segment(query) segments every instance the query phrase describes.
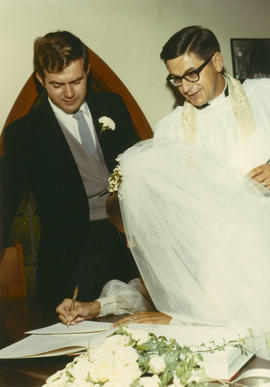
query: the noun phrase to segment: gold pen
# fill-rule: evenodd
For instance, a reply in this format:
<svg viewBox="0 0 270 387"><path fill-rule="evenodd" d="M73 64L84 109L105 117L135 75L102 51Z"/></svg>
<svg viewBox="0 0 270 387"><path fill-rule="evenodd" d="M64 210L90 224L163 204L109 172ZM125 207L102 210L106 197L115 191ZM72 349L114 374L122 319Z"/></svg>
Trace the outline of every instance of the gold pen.
<svg viewBox="0 0 270 387"><path fill-rule="evenodd" d="M77 297L79 289L77 285L76 285L74 290L72 299L71 308L71 313L74 310L75 304ZM70 324L70 320L69 319L67 325L69 328Z"/></svg>

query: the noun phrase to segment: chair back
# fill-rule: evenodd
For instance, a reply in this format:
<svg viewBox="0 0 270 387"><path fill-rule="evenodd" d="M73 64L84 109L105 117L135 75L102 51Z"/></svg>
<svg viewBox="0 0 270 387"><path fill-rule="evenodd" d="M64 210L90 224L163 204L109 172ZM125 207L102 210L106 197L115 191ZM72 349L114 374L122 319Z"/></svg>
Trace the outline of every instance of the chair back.
<svg viewBox="0 0 270 387"><path fill-rule="evenodd" d="M26 283L24 269L23 255L21 243L17 242L16 241L16 245L6 248L2 257L0 261L0 300L17 299L27 298Z"/></svg>

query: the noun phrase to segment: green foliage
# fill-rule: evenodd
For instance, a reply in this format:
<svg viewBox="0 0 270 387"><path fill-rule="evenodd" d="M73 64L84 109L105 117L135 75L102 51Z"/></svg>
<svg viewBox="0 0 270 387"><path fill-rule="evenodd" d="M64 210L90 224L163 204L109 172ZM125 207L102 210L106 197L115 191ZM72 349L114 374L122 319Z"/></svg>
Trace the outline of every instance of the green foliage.
<svg viewBox="0 0 270 387"><path fill-rule="evenodd" d="M163 336L157 337L154 333L149 333L148 341L142 344L138 344L132 337L132 335L124 328L126 327L120 325L120 327L112 334L128 335L131 339L130 344L135 348L138 353L139 357L137 361L140 369L144 376L151 375L149 362L152 357L159 356L163 358L166 366L164 370L158 374L161 381L160 387L164 387L173 383L174 374L176 375L183 386L207 385L207 378L204 371L203 364L203 359L201 354L193 351L190 347L179 345L176 340L167 338ZM134 382L131 387L138 387L141 385ZM197 380L204 381L203 383L198 384Z"/></svg>

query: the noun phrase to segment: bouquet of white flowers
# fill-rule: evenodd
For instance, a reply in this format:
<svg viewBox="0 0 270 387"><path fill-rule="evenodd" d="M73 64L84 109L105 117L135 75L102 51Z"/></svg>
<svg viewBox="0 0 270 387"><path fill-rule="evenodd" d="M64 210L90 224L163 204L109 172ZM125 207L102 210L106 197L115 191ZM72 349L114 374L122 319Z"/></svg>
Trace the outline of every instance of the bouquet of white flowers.
<svg viewBox="0 0 270 387"><path fill-rule="evenodd" d="M190 386L207 386L208 379L204 372L203 361L201 354L195 352L189 347L185 346L181 346L173 339L168 339L163 336L156 336L143 330L133 330L129 328L120 326L113 334L105 339L103 343L96 347L90 348L83 354L77 357L62 370L57 372L48 378L45 387L66 387L70 386L87 387L160 387L170 386L171 387Z"/></svg>

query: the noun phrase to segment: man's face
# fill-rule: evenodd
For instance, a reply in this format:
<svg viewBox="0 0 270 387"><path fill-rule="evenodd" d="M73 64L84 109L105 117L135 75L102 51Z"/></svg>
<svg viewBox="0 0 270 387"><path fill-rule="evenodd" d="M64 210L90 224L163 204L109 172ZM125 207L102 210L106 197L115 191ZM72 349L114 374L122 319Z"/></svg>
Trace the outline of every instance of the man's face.
<svg viewBox="0 0 270 387"><path fill-rule="evenodd" d="M223 90L225 85L225 81L222 75L223 61L221 54L217 51L209 62L202 70L199 75L200 76L199 80L193 83L183 79L182 85L178 89L185 99L193 105L197 107L204 105L209 101L217 97ZM191 71L195 70L203 64L205 60L203 60L193 53L186 53L176 58L171 59L166 62L167 67L171 75L182 76Z"/></svg>
<svg viewBox="0 0 270 387"><path fill-rule="evenodd" d="M52 102L66 113L71 114L75 113L83 103L86 95L87 85L87 75L84 70L84 64L83 59L78 59L73 61L62 71L58 73L52 73L45 70L44 71L45 76L43 81L39 74L37 74L37 77L41 84L45 87Z"/></svg>

